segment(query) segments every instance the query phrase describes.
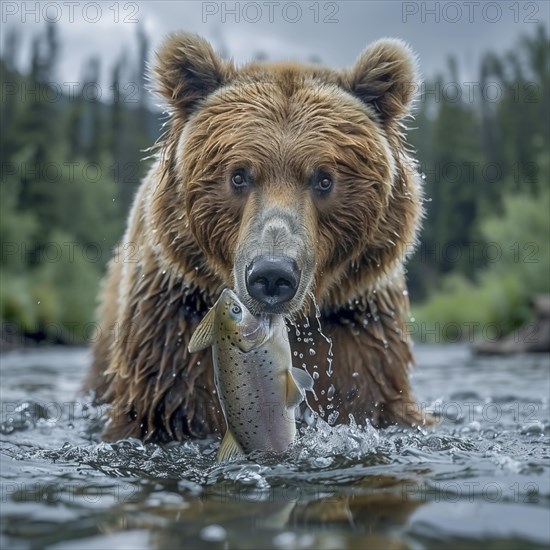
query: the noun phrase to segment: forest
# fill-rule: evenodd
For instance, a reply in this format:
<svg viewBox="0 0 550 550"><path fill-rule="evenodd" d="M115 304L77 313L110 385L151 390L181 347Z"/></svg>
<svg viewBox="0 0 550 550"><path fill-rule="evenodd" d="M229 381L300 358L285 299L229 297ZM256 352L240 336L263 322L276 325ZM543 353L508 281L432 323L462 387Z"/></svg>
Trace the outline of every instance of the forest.
<svg viewBox="0 0 550 550"><path fill-rule="evenodd" d="M32 37L30 68L24 72L15 60L24 37L13 31L4 34L0 64L2 86L0 150L1 160L0 213L0 312L3 341L80 344L93 342L97 335L95 309L100 280L124 230L126 218L134 192L151 162L151 147L160 135L165 116L153 107L145 77L150 46L146 34L139 28L133 48L108 65L94 56L81 68L80 84L66 87L58 77L58 66L63 47L55 24L49 24L43 32ZM546 28L540 25L532 34L522 36L510 51L484 53L475 82L463 82L457 60L450 58L444 71L422 84L408 135L417 156L424 184L426 214L420 242L408 263L409 294L412 304L411 322L424 326L449 323L472 328L460 336L483 338L483 327L491 324L504 334L529 319L531 296L549 292L550 174L550 43ZM443 335L443 340L456 340L456 335Z"/></svg>

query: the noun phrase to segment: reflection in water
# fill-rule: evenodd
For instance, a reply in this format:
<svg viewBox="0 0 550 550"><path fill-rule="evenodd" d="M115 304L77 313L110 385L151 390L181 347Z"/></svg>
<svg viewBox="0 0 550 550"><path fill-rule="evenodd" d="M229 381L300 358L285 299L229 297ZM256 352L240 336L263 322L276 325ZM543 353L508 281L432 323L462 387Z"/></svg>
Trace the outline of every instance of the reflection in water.
<svg viewBox="0 0 550 550"><path fill-rule="evenodd" d="M409 516L419 506L423 504L421 501L406 497L412 489L414 490L416 483L409 480L401 480L389 477L379 481L379 478L373 478L371 486L367 493L362 493L350 495L346 493L338 493L305 503L297 503L292 515L292 521L294 525L306 526L320 524L343 524L356 531L373 532L379 531L393 527L405 525Z"/></svg>

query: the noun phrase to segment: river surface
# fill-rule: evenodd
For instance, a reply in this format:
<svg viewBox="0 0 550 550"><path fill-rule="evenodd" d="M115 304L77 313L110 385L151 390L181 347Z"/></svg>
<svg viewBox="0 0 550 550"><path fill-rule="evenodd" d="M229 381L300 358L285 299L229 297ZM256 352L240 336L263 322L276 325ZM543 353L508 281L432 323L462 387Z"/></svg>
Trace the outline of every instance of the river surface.
<svg viewBox="0 0 550 550"><path fill-rule="evenodd" d="M283 455L259 454L222 465L214 464L219 440L160 446L127 439L110 445L99 440L105 409L94 407L77 394L90 361L89 350L63 348L14 351L0 355L1 391L0 460L1 484L1 548L112 549L137 548L313 548L317 549L418 548L547 548L550 543L550 360L548 355L479 358L462 346L417 346L413 383L421 405L439 415L440 423L430 430L375 429L369 426L331 426L322 420L303 426L295 446Z"/></svg>

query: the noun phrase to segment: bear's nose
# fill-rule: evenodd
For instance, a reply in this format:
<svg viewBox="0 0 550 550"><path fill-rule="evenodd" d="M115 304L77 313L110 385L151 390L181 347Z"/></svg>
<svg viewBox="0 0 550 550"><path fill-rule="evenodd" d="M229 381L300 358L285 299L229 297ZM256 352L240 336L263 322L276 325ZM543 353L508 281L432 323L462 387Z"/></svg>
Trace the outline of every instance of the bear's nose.
<svg viewBox="0 0 550 550"><path fill-rule="evenodd" d="M295 260L286 256L268 256L262 255L253 259L251 263L247 268L246 277L246 285L249 295L268 306L273 306L281 304L292 299L296 293L298 287L300 276L300 272L297 264Z"/></svg>

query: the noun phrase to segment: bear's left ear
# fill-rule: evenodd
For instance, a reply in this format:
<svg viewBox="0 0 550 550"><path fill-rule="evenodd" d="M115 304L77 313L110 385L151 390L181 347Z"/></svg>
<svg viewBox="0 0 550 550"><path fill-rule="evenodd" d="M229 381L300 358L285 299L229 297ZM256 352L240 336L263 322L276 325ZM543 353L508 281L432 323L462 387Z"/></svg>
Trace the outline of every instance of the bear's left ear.
<svg viewBox="0 0 550 550"><path fill-rule="evenodd" d="M344 73L345 87L353 94L366 103L372 105L380 114L386 124L400 119L410 112L411 105L419 86L419 81L415 56L403 41L396 39L382 39L373 43L362 53L353 67Z"/></svg>
<svg viewBox="0 0 550 550"><path fill-rule="evenodd" d="M232 72L232 64L223 60L213 49L207 41L197 35L188 33L174 33L167 38L157 53L154 69L158 86L157 90L168 102L176 114L187 119L196 107L198 103L227 82Z"/></svg>

